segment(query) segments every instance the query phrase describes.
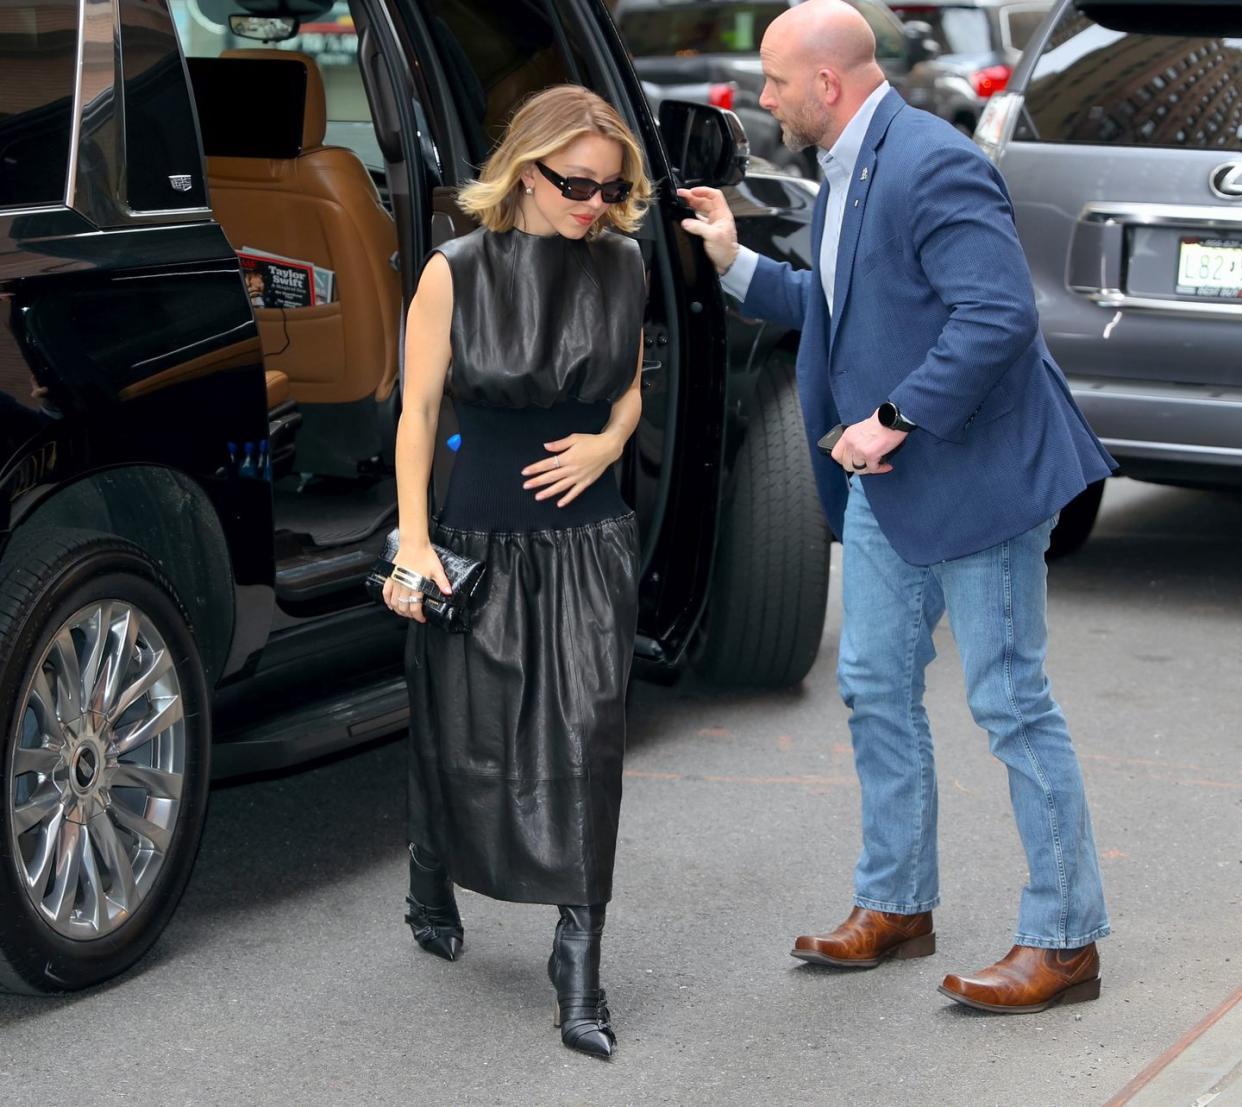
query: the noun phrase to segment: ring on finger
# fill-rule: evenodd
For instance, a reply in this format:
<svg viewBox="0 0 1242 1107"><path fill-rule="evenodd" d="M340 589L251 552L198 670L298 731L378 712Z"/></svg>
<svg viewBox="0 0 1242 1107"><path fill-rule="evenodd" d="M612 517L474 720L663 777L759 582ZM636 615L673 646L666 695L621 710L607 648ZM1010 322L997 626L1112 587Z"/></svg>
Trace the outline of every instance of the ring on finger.
<svg viewBox="0 0 1242 1107"><path fill-rule="evenodd" d="M559 455L554 458L555 467L560 469L562 462L561 464L561 459Z"/></svg>
<svg viewBox="0 0 1242 1107"><path fill-rule="evenodd" d="M851 463L854 471L861 471L866 469L868 464L865 460L860 464L855 458Z"/></svg>

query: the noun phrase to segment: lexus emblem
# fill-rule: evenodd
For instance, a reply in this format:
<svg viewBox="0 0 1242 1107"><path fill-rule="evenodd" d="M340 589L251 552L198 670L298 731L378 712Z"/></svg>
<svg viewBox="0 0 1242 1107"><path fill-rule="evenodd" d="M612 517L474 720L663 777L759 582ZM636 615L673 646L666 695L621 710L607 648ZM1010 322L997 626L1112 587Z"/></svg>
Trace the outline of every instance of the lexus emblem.
<svg viewBox="0 0 1242 1107"><path fill-rule="evenodd" d="M179 192L187 192L191 189L192 179L190 175L170 175L168 179L172 188ZM1242 195L1242 186L1240 186L1238 195ZM1242 173L1242 166L1238 166L1239 172Z"/></svg>
<svg viewBox="0 0 1242 1107"><path fill-rule="evenodd" d="M1223 164L1215 169L1211 174L1209 181L1211 189L1217 196L1230 200L1242 200L1242 161L1231 161Z"/></svg>

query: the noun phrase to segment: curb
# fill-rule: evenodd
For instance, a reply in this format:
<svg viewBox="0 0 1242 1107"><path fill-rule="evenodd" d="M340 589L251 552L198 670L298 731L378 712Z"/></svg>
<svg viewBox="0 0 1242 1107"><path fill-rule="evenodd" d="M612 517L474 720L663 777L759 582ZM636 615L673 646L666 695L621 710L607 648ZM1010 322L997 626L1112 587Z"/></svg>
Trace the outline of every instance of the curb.
<svg viewBox="0 0 1242 1107"><path fill-rule="evenodd" d="M1146 1067L1103 1106L1108 1107L1224 1107L1242 1106L1242 988L1240 988Z"/></svg>

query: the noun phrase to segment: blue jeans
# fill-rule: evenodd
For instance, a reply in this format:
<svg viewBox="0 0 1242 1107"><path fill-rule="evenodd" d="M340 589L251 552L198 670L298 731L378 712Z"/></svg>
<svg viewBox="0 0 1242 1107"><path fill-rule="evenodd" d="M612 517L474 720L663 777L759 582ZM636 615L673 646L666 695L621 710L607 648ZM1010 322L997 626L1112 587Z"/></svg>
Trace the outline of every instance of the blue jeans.
<svg viewBox="0 0 1242 1107"><path fill-rule="evenodd" d="M976 554L926 567L912 566L899 557L879 528L858 477L852 477L844 527L843 624L838 673L841 694L848 707L856 767L862 790L863 849L855 871L855 903L867 909L909 914L931 910L939 901L937 846L937 787L931 734L923 701L925 668L934 657L933 630L946 609L963 664L968 701L974 719L989 735L991 752L1006 765L1015 820L1027 857L1029 877L1021 897L1016 944L1048 948L1075 948L1101 938L1110 931L1081 773L1062 712L1052 697L1044 666L1047 646L1045 553L1054 520Z"/></svg>

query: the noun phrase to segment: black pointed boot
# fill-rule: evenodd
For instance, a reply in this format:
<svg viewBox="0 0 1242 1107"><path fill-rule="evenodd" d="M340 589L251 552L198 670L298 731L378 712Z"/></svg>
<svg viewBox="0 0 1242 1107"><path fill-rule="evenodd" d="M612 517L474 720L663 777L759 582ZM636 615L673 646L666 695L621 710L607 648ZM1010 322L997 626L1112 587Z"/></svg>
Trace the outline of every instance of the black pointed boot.
<svg viewBox="0 0 1242 1107"><path fill-rule="evenodd" d="M405 918L421 948L448 961L455 961L462 952L464 933L451 882L444 867L436 860L432 860L425 850L419 853L412 842L409 846L410 858L410 891L407 899L410 909Z"/></svg>
<svg viewBox="0 0 1242 1107"><path fill-rule="evenodd" d="M600 947L606 909L604 905L580 906L562 904L554 940L553 951L548 963L548 973L557 993L554 1026L560 1027L563 1045L594 1056L609 1057L616 1049L616 1036L611 1026L605 993L599 982Z"/></svg>

